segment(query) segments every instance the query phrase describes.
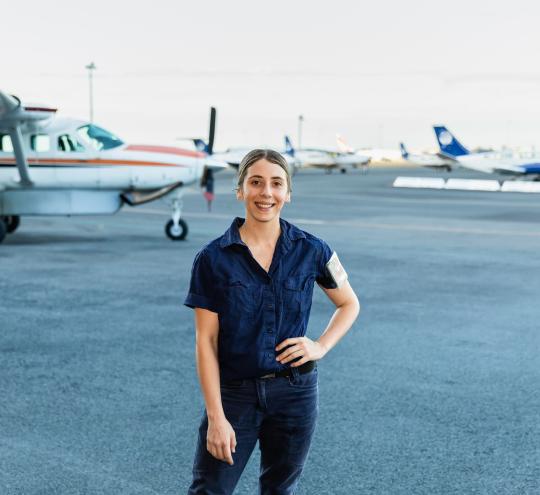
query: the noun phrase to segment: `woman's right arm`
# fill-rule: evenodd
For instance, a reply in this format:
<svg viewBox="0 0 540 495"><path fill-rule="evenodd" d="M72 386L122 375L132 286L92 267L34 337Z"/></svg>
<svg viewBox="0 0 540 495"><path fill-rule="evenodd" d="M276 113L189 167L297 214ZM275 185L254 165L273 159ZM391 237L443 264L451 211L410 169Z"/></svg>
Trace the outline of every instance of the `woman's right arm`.
<svg viewBox="0 0 540 495"><path fill-rule="evenodd" d="M218 314L202 308L195 308L196 342L196 354L198 374L205 402L208 419L207 448L211 455L220 460L233 464L232 453L235 453L236 441L235 432L225 416L221 400L220 381L218 358L218 343L219 323Z"/></svg>

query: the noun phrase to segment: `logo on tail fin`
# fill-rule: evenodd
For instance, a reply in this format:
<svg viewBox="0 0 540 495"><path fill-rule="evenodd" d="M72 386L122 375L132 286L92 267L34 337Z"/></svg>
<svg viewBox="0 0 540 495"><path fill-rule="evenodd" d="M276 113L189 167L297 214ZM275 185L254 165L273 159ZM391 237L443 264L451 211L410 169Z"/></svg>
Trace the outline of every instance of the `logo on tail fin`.
<svg viewBox="0 0 540 495"><path fill-rule="evenodd" d="M442 131L439 135L438 139L442 145L447 146L451 144L453 140L452 135L447 131Z"/></svg>

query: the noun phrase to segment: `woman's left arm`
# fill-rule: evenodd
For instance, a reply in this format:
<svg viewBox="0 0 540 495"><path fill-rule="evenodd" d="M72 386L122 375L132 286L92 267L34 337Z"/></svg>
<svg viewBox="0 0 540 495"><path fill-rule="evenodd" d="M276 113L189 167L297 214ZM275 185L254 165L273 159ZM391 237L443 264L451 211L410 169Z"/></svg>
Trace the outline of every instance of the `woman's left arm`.
<svg viewBox="0 0 540 495"><path fill-rule="evenodd" d="M285 340L276 347L276 351L285 350L275 358L281 363L285 364L295 359L299 359L290 365L293 367L297 367L309 361L319 360L329 352L349 330L356 319L360 311L360 305L356 295L348 281L345 281L341 287L333 289L328 289L321 287L328 297L335 304L336 309L327 327L321 336L316 342L306 337L290 338Z"/></svg>

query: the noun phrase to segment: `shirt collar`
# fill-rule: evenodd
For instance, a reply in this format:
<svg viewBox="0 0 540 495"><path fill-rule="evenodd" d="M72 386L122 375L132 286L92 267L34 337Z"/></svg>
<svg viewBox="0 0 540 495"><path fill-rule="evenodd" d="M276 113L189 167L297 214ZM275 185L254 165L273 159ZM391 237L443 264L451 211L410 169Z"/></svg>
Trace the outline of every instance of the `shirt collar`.
<svg viewBox="0 0 540 495"><path fill-rule="evenodd" d="M244 245L239 233L239 229L245 220L244 218L236 217L229 228L222 237L220 243L220 247L224 248L234 244ZM288 249L290 246L291 242L299 239L306 238L305 233L295 226L280 218L281 237Z"/></svg>

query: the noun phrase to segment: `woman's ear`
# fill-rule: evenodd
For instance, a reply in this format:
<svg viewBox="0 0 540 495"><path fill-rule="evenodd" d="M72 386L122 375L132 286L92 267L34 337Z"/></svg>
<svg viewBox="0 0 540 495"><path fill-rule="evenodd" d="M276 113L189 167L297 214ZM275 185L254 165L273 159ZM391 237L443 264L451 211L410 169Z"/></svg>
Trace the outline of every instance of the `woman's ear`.
<svg viewBox="0 0 540 495"><path fill-rule="evenodd" d="M290 203L291 199L291 193L290 190L287 194L285 201L285 202Z"/></svg>
<svg viewBox="0 0 540 495"><path fill-rule="evenodd" d="M238 201L243 201L244 199L243 192L241 188L242 187L237 187L236 192L236 197Z"/></svg>

